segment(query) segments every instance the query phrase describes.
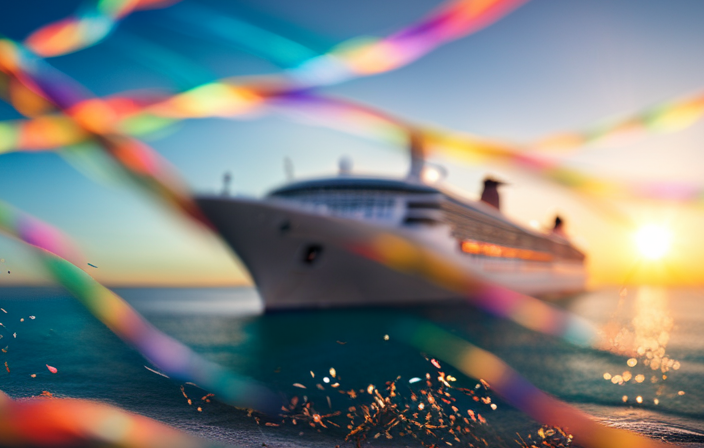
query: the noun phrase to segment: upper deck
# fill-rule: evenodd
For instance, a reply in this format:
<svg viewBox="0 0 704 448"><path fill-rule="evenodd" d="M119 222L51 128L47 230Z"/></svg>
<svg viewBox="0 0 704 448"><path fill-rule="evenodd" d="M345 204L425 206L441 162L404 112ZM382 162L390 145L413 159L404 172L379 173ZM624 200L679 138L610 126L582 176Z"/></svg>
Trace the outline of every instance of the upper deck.
<svg viewBox="0 0 704 448"><path fill-rule="evenodd" d="M339 177L308 180L288 184L269 193L269 197L295 201L306 207L310 207L333 215L354 219L370 220L391 225L423 227L444 224L449 225L453 236L458 240L463 251L474 255L546 261L557 259L580 261L584 260L584 255L563 238L533 231L511 221L494 208L483 203L465 199L431 186L406 180L360 177L341 176Z"/></svg>

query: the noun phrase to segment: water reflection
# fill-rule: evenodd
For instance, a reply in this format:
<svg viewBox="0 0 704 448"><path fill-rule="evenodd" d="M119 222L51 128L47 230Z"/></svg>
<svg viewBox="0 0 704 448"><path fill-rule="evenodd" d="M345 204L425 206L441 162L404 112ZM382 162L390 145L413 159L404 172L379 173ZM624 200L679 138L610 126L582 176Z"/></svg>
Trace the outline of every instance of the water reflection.
<svg viewBox="0 0 704 448"><path fill-rule="evenodd" d="M611 351L632 357L626 363L628 367L635 367L639 364L647 366L653 371L659 371L664 374L671 369L678 370L680 363L666 355L666 350L674 324L669 305L669 297L666 289L661 288L644 286L639 288L635 296L631 307L624 305L628 298L628 293L625 289L621 294L619 305L611 320L605 327L605 335ZM628 377L627 382L632 375L624 373L621 377ZM636 375L636 381L641 382L638 375ZM633 316L630 320L627 316ZM611 378L613 381L617 375Z"/></svg>
<svg viewBox="0 0 704 448"><path fill-rule="evenodd" d="M663 383L668 377L668 371L680 369L680 362L667 355L667 347L674 325L674 321L670 308L668 291L662 288L643 286L638 289L634 297L630 300L626 289L621 291L619 303L616 310L605 327L605 335L610 351L630 357L626 362L627 369L621 372L604 372L603 378L619 386L631 381L638 383L649 382L653 384L661 383L654 392L654 397L647 398L656 406L660 404L660 397L667 393ZM639 405L645 401L640 394L632 398L624 394L622 400L625 404L634 399Z"/></svg>

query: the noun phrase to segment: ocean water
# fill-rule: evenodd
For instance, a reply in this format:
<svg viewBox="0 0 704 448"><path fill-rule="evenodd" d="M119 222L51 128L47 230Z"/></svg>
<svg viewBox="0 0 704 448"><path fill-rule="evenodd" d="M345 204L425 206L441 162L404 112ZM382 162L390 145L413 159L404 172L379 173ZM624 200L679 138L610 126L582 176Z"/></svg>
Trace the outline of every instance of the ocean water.
<svg viewBox="0 0 704 448"><path fill-rule="evenodd" d="M620 344L644 347L634 366L627 365L629 357L578 347L530 331L462 304L409 307L312 310L264 314L255 288L152 289L117 289L118 293L161 330L188 345L208 359L255 378L288 398L306 399L321 414L342 413L329 419L341 427L285 423L271 427L240 409L200 399L207 393L191 385L183 386L145 368L146 362L66 293L59 288L0 288L1 345L8 350L0 355L12 372L0 371L0 389L14 398L34 397L46 390L59 397L74 397L101 401L144 415L225 445L308 447L355 446L353 441L345 442L348 409L372 400L363 391L371 384L382 390L384 383L396 380L400 394L409 394L425 381L410 385L408 380L439 372L424 354L392 338L385 338L395 320L404 316L426 319L499 356L539 388L591 414L598 421L687 446L704 446L704 291L692 289L670 290L645 287L629 289L625 295L613 288L584 294L557 304L601 326ZM517 446L516 438L536 437L540 424L503 401L451 367L442 365L440 370L456 378L453 387L480 391L496 408L460 393L455 404L481 414L486 421L480 428L488 446ZM377 437L372 431L363 446L422 446L414 436ZM355 399L339 391L352 389L360 392ZM59 374L48 373L45 363L59 368ZM189 406L184 393L193 401Z"/></svg>

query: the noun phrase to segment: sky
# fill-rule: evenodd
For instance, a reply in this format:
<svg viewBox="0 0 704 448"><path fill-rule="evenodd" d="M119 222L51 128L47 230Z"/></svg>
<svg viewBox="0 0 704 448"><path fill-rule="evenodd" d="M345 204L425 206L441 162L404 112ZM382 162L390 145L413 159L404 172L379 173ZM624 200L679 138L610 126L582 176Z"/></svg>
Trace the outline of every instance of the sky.
<svg viewBox="0 0 704 448"><path fill-rule="evenodd" d="M401 69L324 88L321 92L365 103L413 121L502 140L526 143L558 131L581 129L641 110L649 106L704 90L704 65L700 45L704 40L704 3L699 1L603 0L556 2L533 0L484 30L445 45ZM423 17L443 2L426 0L349 1L335 0L186 0L169 8L136 12L124 19L110 37L94 47L48 60L99 96L142 90L174 92L222 77L274 74L287 67L285 61L267 61L181 20L198 6L285 37L320 53L348 39L360 36L385 36ZM137 189L121 183L97 181L54 152L0 154L0 198L60 228L73 237L97 268L90 273L108 285L231 285L251 282L244 268L223 242L190 224ZM683 204L579 195L525 172L502 166L476 165L437 156L433 161L448 168L447 186L476 200L482 179L487 173L511 184L502 188L504 213L521 224L547 226L558 212L565 218L574 242L587 253L591 285L651 282L702 284L704 260L704 209L701 204ZM182 174L195 194L219 191L224 171L232 172L234 192L259 197L285 182L283 159L293 160L296 178L335 175L339 158L348 155L354 162L354 173L399 177L407 173L409 161L405 148L272 115L236 119L193 119L147 141ZM624 144L587 147L565 157L567 165L599 176L633 180L677 180L704 186L700 168L704 165L704 124L699 123L674 134L645 134ZM40 26L74 13L83 2L25 0L4 5L0 21L0 34L20 41ZM48 278L28 251L12 239L0 237L0 257L4 260L0 284L42 283ZM652 223L672 232L672 247L657 263L643 259L634 244L638 228ZM21 118L10 106L0 103L0 121Z"/></svg>

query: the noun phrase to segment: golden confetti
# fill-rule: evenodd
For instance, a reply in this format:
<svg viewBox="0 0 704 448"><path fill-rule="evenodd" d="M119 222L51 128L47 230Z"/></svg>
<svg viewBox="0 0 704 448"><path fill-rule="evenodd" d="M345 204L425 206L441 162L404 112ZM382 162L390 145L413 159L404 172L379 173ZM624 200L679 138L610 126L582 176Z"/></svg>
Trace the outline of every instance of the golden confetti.
<svg viewBox="0 0 704 448"><path fill-rule="evenodd" d="M642 396L637 396L636 399L637 403L639 403L639 404L643 402L643 400Z"/></svg>
<svg viewBox="0 0 704 448"><path fill-rule="evenodd" d="M628 396L624 395L623 397L622 395L622 400L625 404L628 400Z"/></svg>
<svg viewBox="0 0 704 448"><path fill-rule="evenodd" d="M389 336L387 333L384 337L384 340L387 341L389 340Z"/></svg>
<svg viewBox="0 0 704 448"><path fill-rule="evenodd" d="M294 383L293 386L299 388L306 389L306 386L303 385L299 383Z"/></svg>
<svg viewBox="0 0 704 448"><path fill-rule="evenodd" d="M329 371L330 374L332 378L335 378L336 376L336 370L334 368L330 368Z"/></svg>
<svg viewBox="0 0 704 448"><path fill-rule="evenodd" d="M638 361L637 360L636 358L631 358L627 361L627 365L630 367L634 367L636 366Z"/></svg>
<svg viewBox="0 0 704 448"><path fill-rule="evenodd" d="M375 388L374 386L370 384L367 388L367 392L368 394L372 394Z"/></svg>

